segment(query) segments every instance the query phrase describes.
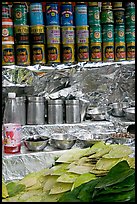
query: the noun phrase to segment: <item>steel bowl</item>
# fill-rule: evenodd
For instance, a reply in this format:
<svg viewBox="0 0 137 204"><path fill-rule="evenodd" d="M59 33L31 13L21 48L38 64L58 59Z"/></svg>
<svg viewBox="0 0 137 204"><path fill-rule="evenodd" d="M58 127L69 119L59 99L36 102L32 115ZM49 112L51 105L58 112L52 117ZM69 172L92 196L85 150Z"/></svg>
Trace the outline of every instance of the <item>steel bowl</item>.
<svg viewBox="0 0 137 204"><path fill-rule="evenodd" d="M135 121L135 107L129 107L131 108L124 109L125 116L128 120L133 121Z"/></svg>
<svg viewBox="0 0 137 204"><path fill-rule="evenodd" d="M61 134L53 134L50 139L50 145L54 147L55 148L64 150L69 149L75 144L77 138L75 137L77 136L73 136L68 134L59 133Z"/></svg>
<svg viewBox="0 0 137 204"><path fill-rule="evenodd" d="M129 107L129 103L127 102L119 102L111 104L112 110L112 115L114 116L123 117L124 115L124 109L128 108Z"/></svg>
<svg viewBox="0 0 137 204"><path fill-rule="evenodd" d="M91 115L92 120L98 121L101 120L106 120L107 110L105 108L101 107L97 107L93 109L88 111L87 113L90 117Z"/></svg>

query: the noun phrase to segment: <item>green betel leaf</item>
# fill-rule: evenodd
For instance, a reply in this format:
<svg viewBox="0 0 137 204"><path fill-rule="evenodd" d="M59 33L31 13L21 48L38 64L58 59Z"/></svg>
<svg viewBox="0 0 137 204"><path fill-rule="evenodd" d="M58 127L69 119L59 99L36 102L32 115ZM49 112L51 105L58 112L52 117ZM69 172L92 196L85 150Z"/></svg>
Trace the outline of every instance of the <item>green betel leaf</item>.
<svg viewBox="0 0 137 204"><path fill-rule="evenodd" d="M9 182L8 184L7 182L6 188L7 186L8 193L10 197L14 196L21 192L22 190L23 192L26 188L26 186L22 184L20 184L16 182Z"/></svg>
<svg viewBox="0 0 137 204"><path fill-rule="evenodd" d="M8 191L6 185L4 181L2 181L2 198L5 198L9 196Z"/></svg>
<svg viewBox="0 0 137 204"><path fill-rule="evenodd" d="M79 175L78 174L66 172L66 173L63 174L57 178L57 182L68 183L72 183L77 179Z"/></svg>
<svg viewBox="0 0 137 204"><path fill-rule="evenodd" d="M49 193L50 194L57 194L69 191L71 189L72 185L71 183L63 183L59 182L61 183L58 182L54 184Z"/></svg>
<svg viewBox="0 0 137 204"><path fill-rule="evenodd" d="M84 166L80 165L82 166L74 166L69 169L68 172L76 173L77 174L81 174L90 172L91 169L92 171L92 167L88 166Z"/></svg>
<svg viewBox="0 0 137 204"><path fill-rule="evenodd" d="M51 189L53 186L57 181L56 181L58 177L59 176L53 175L54 176L49 175L45 182L44 186L43 187L43 191L46 191L51 190Z"/></svg>
<svg viewBox="0 0 137 204"><path fill-rule="evenodd" d="M98 160L95 166L95 169L100 170L109 170L114 166L120 161L122 160L118 158L102 158Z"/></svg>

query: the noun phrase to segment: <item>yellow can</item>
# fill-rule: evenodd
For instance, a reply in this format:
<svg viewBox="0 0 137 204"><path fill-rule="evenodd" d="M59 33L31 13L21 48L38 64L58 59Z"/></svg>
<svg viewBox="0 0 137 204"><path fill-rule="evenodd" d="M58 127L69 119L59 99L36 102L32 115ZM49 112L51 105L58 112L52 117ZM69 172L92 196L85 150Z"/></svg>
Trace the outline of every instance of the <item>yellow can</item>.
<svg viewBox="0 0 137 204"><path fill-rule="evenodd" d="M87 61L85 62L89 61L89 44L77 44L77 61L80 62L84 62Z"/></svg>
<svg viewBox="0 0 137 204"><path fill-rule="evenodd" d="M64 63L68 63L71 62L71 63L75 62L75 55L74 48L74 44L62 44L62 56L61 54L62 58L62 62Z"/></svg>
<svg viewBox="0 0 137 204"><path fill-rule="evenodd" d="M101 62L102 60L102 43L100 42L92 42L94 43L90 43L90 51L89 58L91 62Z"/></svg>
<svg viewBox="0 0 137 204"><path fill-rule="evenodd" d="M135 60L135 42L129 42L131 43L126 43L127 59L129 61Z"/></svg>
<svg viewBox="0 0 137 204"><path fill-rule="evenodd" d="M10 65L14 65L15 64L14 49L14 45L12 44L7 45L9 44L3 44L2 47L2 66Z"/></svg>
<svg viewBox="0 0 137 204"><path fill-rule="evenodd" d="M28 45L23 44L25 45L16 45L16 64L20 66L29 66L30 64L30 46Z"/></svg>
<svg viewBox="0 0 137 204"><path fill-rule="evenodd" d="M78 44L83 43L87 43L85 44L89 43L89 26L76 26L76 43Z"/></svg>
<svg viewBox="0 0 137 204"><path fill-rule="evenodd" d="M49 64L56 63L60 63L60 44L48 44L47 47L47 63Z"/></svg>
<svg viewBox="0 0 137 204"><path fill-rule="evenodd" d="M30 26L31 42L33 44L45 44L45 26L43 25L33 25L35 26Z"/></svg>
<svg viewBox="0 0 137 204"><path fill-rule="evenodd" d="M49 25L51 26L46 26L46 32L47 40L47 44L59 44L60 42L60 26L56 25Z"/></svg>
<svg viewBox="0 0 137 204"><path fill-rule="evenodd" d="M29 26L27 25L15 25L14 28L15 42L15 44L29 44Z"/></svg>
<svg viewBox="0 0 137 204"><path fill-rule="evenodd" d="M114 42L104 42L103 45L103 61L106 62L113 62L114 60Z"/></svg>
<svg viewBox="0 0 137 204"><path fill-rule="evenodd" d="M116 43L115 41L115 61L118 61L116 62L121 61L127 60L126 59L126 49L125 42L118 42Z"/></svg>
<svg viewBox="0 0 137 204"><path fill-rule="evenodd" d="M73 26L62 26L61 29L62 43L63 44L74 44L75 42L75 29L74 31L75 27Z"/></svg>
<svg viewBox="0 0 137 204"><path fill-rule="evenodd" d="M45 45L43 44L36 45L38 44L34 45L32 45L32 63L33 65L38 64L42 64L43 66L46 62L45 57Z"/></svg>

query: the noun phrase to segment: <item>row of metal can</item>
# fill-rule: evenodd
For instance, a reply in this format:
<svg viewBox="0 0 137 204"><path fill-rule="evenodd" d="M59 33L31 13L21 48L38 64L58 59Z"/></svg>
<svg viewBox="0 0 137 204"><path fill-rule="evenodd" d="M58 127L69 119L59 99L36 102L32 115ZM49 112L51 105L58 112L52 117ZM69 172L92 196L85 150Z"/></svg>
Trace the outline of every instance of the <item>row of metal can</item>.
<svg viewBox="0 0 137 204"><path fill-rule="evenodd" d="M94 42L96 43L84 44L77 44L76 48L75 49L75 44L48 44L46 48L44 44L29 46L31 45L15 45L15 49L14 50L14 45L10 44L4 45L2 45L2 66L11 65L27 66L36 64L40 64L45 65L46 63L48 64L61 63L61 62L65 63L84 62L89 62L87 61L96 62L103 62L101 61L108 62L118 61L129 60L135 60L135 42L126 43L124 42L120 42L116 43L112 42L103 42L105 43L98 42ZM16 55L14 54L16 51Z"/></svg>

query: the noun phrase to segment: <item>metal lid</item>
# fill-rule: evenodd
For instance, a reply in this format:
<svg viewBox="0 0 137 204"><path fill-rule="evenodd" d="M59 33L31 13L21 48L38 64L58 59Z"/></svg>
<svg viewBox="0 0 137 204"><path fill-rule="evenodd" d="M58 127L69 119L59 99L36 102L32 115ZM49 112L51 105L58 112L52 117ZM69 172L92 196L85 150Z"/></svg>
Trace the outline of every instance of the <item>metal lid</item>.
<svg viewBox="0 0 137 204"><path fill-rule="evenodd" d="M38 97L31 96L27 97L28 99L28 101L33 102L44 102L44 97Z"/></svg>
<svg viewBox="0 0 137 204"><path fill-rule="evenodd" d="M79 105L79 100L66 100L65 103L67 105Z"/></svg>
<svg viewBox="0 0 137 204"><path fill-rule="evenodd" d="M63 104L63 100L59 99L55 100L50 100L52 99L48 100L48 105L62 105Z"/></svg>
<svg viewBox="0 0 137 204"><path fill-rule="evenodd" d="M22 96L20 97L16 97L16 100L17 102L26 101L26 97L24 96L25 97Z"/></svg>
<svg viewBox="0 0 137 204"><path fill-rule="evenodd" d="M8 94L8 98L16 98L16 93L14 92L9 92Z"/></svg>

